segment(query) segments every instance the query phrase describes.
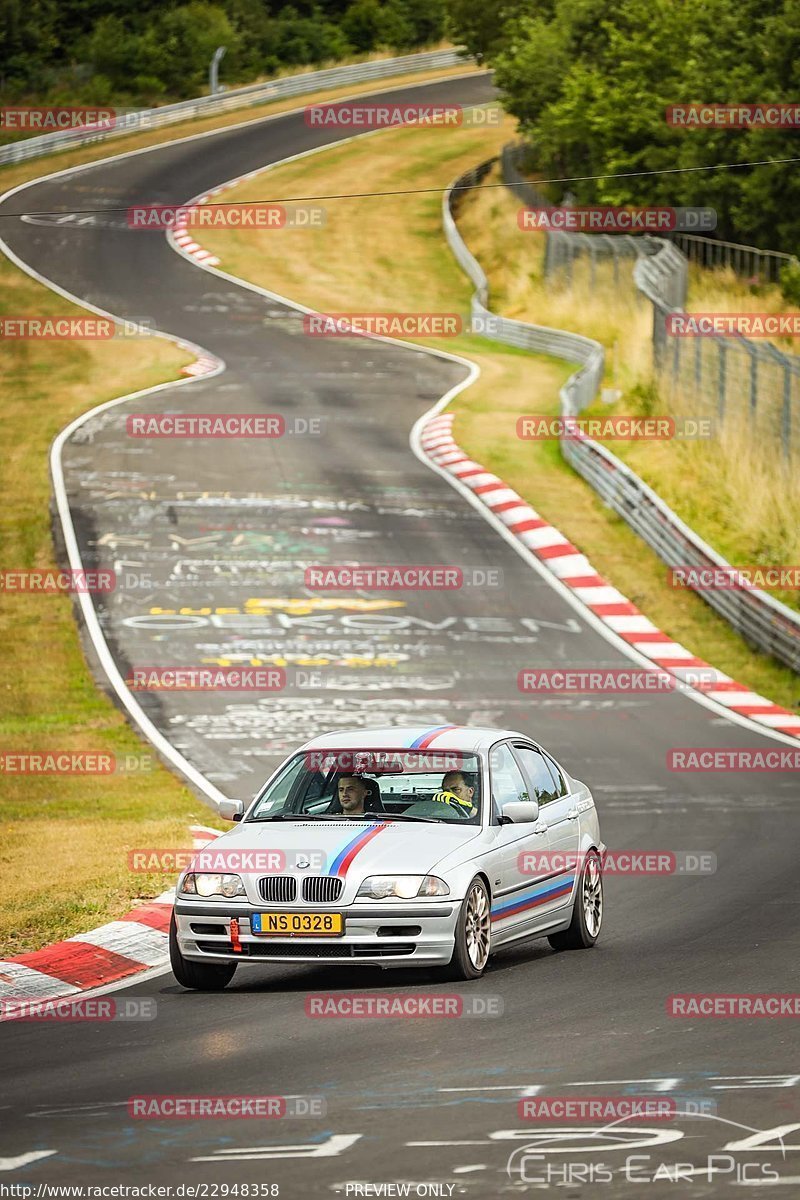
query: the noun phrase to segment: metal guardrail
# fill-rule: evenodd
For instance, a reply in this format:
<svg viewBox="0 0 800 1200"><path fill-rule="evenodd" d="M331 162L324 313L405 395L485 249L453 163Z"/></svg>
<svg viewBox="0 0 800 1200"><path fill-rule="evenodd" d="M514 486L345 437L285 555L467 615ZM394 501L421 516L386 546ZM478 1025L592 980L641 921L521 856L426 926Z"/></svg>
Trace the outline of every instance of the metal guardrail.
<svg viewBox="0 0 800 1200"><path fill-rule="evenodd" d="M454 215L458 194L481 182L496 160L490 160L466 172L448 189L443 199L443 219L446 237L457 260L476 288L471 301L472 328L485 336L519 348L550 355L580 364L580 368L566 382L561 391L563 410L573 416L594 399L604 372L604 350L600 343L581 335L499 316L488 309L488 281L482 268L467 247L457 228Z"/></svg>
<svg viewBox="0 0 800 1200"><path fill-rule="evenodd" d="M778 282L781 267L793 261L793 256L787 253L762 249L755 247L702 236L683 233L671 233L667 236L686 256L690 263L696 264L708 269L730 268L738 275L758 282Z"/></svg>
<svg viewBox="0 0 800 1200"><path fill-rule="evenodd" d="M445 49L291 75L266 82L155 108L123 113L116 119L113 127L108 129L77 128L40 135L0 147L0 165L25 161L57 151L99 142L128 133L146 131L193 118L218 115L241 108L253 107L278 99L305 94L326 88L390 78L394 76L470 63L458 49Z"/></svg>
<svg viewBox="0 0 800 1200"><path fill-rule="evenodd" d="M560 389L562 415L575 416L595 399L603 376L604 350L600 343L580 335L496 316L490 312L488 278L462 238L455 221L459 196L482 180L497 160L492 160L460 176L443 197L443 219L445 234L452 252L476 289L471 301L474 331L483 337L582 364ZM561 439L561 451L569 463L655 552L669 567L689 566L734 570L728 562L689 528L649 486L608 450L591 439ZM703 598L750 644L800 672L800 615L758 588L699 592ZM663 267L650 256L639 257L637 267L652 266L658 272ZM676 251L667 243L668 255Z"/></svg>
<svg viewBox="0 0 800 1200"><path fill-rule="evenodd" d="M792 256L689 234L672 234L668 237L627 237L547 231L544 275L551 278L559 271L571 280L576 259L588 256L590 265L589 287L594 287L598 259L612 259L615 285L620 284L619 259L634 258L633 283L654 305L653 336L654 367L666 386L673 406L681 406L693 416L711 417L721 425L735 415L749 437L774 450L776 457L789 464L800 451L800 359L767 342L739 336L706 335L686 338L668 333L670 316L685 309L688 286L688 259L679 247L686 244L698 262L705 256L707 266L728 264L744 275L753 270L769 279L777 279L780 266ZM547 204L542 192L521 174L518 165L526 147L508 144L501 155L503 178L508 188L531 208Z"/></svg>

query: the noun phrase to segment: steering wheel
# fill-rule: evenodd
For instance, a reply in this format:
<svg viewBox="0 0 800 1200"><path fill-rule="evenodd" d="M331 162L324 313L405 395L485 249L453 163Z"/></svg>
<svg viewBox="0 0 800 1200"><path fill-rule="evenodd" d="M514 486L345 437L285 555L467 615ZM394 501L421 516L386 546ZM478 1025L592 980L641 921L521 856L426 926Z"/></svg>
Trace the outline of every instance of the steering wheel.
<svg viewBox="0 0 800 1200"><path fill-rule="evenodd" d="M470 819L472 806L470 802L466 802L454 793L447 790L441 790L434 795L431 799L431 803L445 803L455 811L460 819Z"/></svg>

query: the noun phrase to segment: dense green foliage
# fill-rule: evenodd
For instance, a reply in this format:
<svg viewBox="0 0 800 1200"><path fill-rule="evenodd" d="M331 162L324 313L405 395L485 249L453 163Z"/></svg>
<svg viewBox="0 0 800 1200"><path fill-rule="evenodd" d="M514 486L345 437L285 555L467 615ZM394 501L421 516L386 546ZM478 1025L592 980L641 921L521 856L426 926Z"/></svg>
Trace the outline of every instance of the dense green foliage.
<svg viewBox="0 0 800 1200"><path fill-rule="evenodd" d="M445 0L269 0L190 0L182 3L142 0L134 6L126 0L0 0L0 92L4 100L127 105L185 98L206 91L209 60L218 45L228 47L219 78L241 84L274 73L279 67L310 65L385 48L404 52L441 39L445 23Z"/></svg>
<svg viewBox="0 0 800 1200"><path fill-rule="evenodd" d="M608 178L611 173L659 171L800 156L800 130L672 129L665 120L666 106L685 103L800 102L800 0L614 0L613 5L604 0L451 0L452 34L493 64L509 110L519 119L522 133L531 146L535 167L545 179L592 175L600 178L565 184L580 203L704 205L718 210L720 236L796 252L800 243L800 172L798 163L621 179Z"/></svg>

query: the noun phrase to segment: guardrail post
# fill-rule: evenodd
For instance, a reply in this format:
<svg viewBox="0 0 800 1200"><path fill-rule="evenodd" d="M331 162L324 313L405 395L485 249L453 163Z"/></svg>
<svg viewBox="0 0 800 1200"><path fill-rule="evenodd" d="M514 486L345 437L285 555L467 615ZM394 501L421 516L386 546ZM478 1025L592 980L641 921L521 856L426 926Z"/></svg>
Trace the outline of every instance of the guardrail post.
<svg viewBox="0 0 800 1200"><path fill-rule="evenodd" d="M750 412L751 422L755 423L758 401L758 352L754 347L751 351L750 403Z"/></svg>
<svg viewBox="0 0 800 1200"><path fill-rule="evenodd" d="M785 362L784 367L782 418L782 439L784 458L791 461L791 440L792 436L791 417L791 394L792 374L790 364Z"/></svg>
<svg viewBox="0 0 800 1200"><path fill-rule="evenodd" d="M672 371L673 387L677 380L680 368L680 350L681 338L678 336L673 336L673 354Z"/></svg>

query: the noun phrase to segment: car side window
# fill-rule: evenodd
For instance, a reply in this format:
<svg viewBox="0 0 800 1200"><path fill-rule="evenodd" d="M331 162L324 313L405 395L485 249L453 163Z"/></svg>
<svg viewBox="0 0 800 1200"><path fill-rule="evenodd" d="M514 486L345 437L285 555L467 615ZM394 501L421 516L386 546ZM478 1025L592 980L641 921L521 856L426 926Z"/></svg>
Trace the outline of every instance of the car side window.
<svg viewBox="0 0 800 1200"><path fill-rule="evenodd" d="M532 747L515 745L515 753L521 764L530 786L531 794L543 805L551 802L563 794L543 754Z"/></svg>
<svg viewBox="0 0 800 1200"><path fill-rule="evenodd" d="M502 744L493 748L490 757L491 791L496 811L501 814L507 804L531 799L529 789L508 744Z"/></svg>
<svg viewBox="0 0 800 1200"><path fill-rule="evenodd" d="M569 790L562 771L551 757L543 752L543 757L556 783L557 793L559 797L567 794Z"/></svg>

